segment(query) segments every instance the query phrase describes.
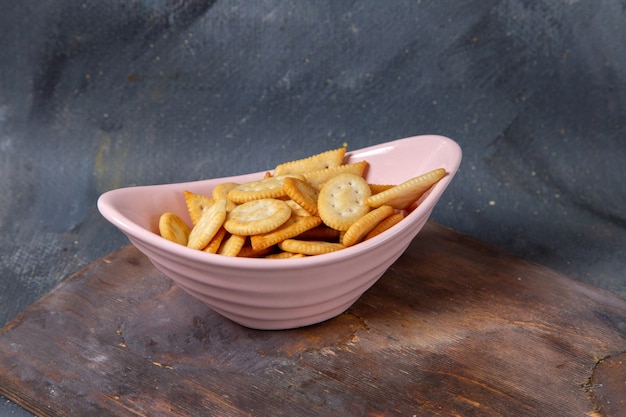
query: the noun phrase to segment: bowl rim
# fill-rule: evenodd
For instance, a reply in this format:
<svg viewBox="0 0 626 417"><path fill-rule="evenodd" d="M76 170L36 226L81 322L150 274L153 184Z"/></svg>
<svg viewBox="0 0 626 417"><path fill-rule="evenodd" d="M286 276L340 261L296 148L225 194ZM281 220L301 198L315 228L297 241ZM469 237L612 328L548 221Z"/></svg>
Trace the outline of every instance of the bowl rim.
<svg viewBox="0 0 626 417"><path fill-rule="evenodd" d="M409 212L403 221L375 237L338 251L315 256L293 259L266 259L238 257L231 257L199 251L167 240L131 220L121 212L116 203L125 194L141 189L145 190L184 189L186 185L192 184L197 185L203 182L232 181L265 173L267 170L252 173L194 181L148 185L129 186L106 191L97 199L97 206L102 216L124 233L135 246L135 239L159 252L160 256L179 261L188 261L209 266L247 270L260 270L303 269L313 266L320 266L330 264L359 253L367 253L384 244L395 235L412 227L424 216L429 216L435 205L457 172L462 159L462 151L458 143L447 137L439 135L419 135L385 142L346 152L346 158L352 155L373 152L392 146L400 142L429 139L438 141L447 146L447 151L451 152L449 164L446 168L447 174L421 198L421 202L416 208Z"/></svg>

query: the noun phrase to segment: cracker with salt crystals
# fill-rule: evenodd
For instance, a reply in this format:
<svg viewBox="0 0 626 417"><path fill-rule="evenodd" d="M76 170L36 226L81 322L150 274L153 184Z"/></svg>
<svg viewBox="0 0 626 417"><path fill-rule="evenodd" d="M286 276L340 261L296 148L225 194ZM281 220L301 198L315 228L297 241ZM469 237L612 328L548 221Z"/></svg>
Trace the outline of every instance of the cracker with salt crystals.
<svg viewBox="0 0 626 417"><path fill-rule="evenodd" d="M321 188L318 199L318 212L324 223L333 228L340 231L346 231L356 220L370 211L370 207L365 204L365 200L371 195L371 190L365 179L360 176L349 173L344 173L336 176L327 181Z"/></svg>

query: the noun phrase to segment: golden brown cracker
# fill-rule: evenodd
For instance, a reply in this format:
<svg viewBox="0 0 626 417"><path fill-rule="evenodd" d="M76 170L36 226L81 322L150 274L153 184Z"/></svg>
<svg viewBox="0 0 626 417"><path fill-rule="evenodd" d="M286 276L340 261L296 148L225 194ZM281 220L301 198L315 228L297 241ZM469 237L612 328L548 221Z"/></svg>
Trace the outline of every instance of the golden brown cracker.
<svg viewBox="0 0 626 417"><path fill-rule="evenodd" d="M306 257L306 255L298 253L293 253L282 251L281 252L275 253L268 255L265 256L266 259L286 259L299 258Z"/></svg>
<svg viewBox="0 0 626 417"><path fill-rule="evenodd" d="M341 242L344 246L348 247L361 242L370 231L384 219L394 213L394 209L390 206L384 205L373 210L356 220L343 235Z"/></svg>
<svg viewBox="0 0 626 417"><path fill-rule="evenodd" d="M216 200L222 198L227 199L228 202L227 207L227 211L232 210L236 205L236 203L228 199L228 193L231 189L235 188L241 184L233 182L225 182L219 184L213 189L212 194L212 198Z"/></svg>
<svg viewBox="0 0 626 417"><path fill-rule="evenodd" d="M346 148L340 148L327 151L301 159L287 162L277 165L273 172L275 176L290 174L300 174L338 166L342 164L344 156L346 152Z"/></svg>
<svg viewBox="0 0 626 417"><path fill-rule="evenodd" d="M368 184L361 176L349 173L344 173L336 176L327 181L321 188L318 199L318 212L324 223L333 228L342 231L346 230L359 218L366 214L370 211L370 207L365 204L365 199L371 195L371 191Z"/></svg>
<svg viewBox="0 0 626 417"><path fill-rule="evenodd" d="M389 229L400 222L400 221L404 219L404 215L401 213L395 213L384 219L369 232L366 236L364 240L370 239L376 236Z"/></svg>
<svg viewBox="0 0 626 417"><path fill-rule="evenodd" d="M311 213L294 201L290 199L286 199L288 200L284 200L290 207L292 210L292 216L311 216Z"/></svg>
<svg viewBox="0 0 626 417"><path fill-rule="evenodd" d="M162 237L173 242L186 246L188 241L190 230L189 226L177 214L168 212L161 215L159 221L159 232Z"/></svg>
<svg viewBox="0 0 626 417"><path fill-rule="evenodd" d="M301 179L290 177L286 177L283 181L283 188L286 195L307 211L314 216L318 214L317 205L317 201L319 193L319 190Z"/></svg>
<svg viewBox="0 0 626 417"><path fill-rule="evenodd" d="M320 189L325 182L338 175L344 173L349 173L363 177L368 166L366 160L354 163L346 164L335 167L310 172L303 174L305 181L314 187Z"/></svg>
<svg viewBox="0 0 626 417"><path fill-rule="evenodd" d="M278 198L284 196L283 183L285 176L274 176L248 182L239 185L231 189L228 193L228 199L238 204L244 203L248 201L271 198ZM302 178L300 175L298 178Z"/></svg>
<svg viewBox="0 0 626 417"><path fill-rule="evenodd" d="M208 253L211 253L216 254L218 251L224 238L227 234L226 230L222 226L215 235L209 242L205 248L202 250Z"/></svg>
<svg viewBox="0 0 626 417"><path fill-rule="evenodd" d="M329 253L346 248L342 244L322 241L314 241L294 239L288 239L279 243L278 245L283 251L295 253L299 253L305 255L317 255Z"/></svg>
<svg viewBox="0 0 626 417"><path fill-rule="evenodd" d="M247 238L246 236L231 234L223 241L217 253L224 256L237 257L246 242Z"/></svg>
<svg viewBox="0 0 626 417"><path fill-rule="evenodd" d="M212 197L196 193L186 190L183 192L188 212L193 225L196 225L202 216L203 211L213 205L215 201Z"/></svg>
<svg viewBox="0 0 626 417"><path fill-rule="evenodd" d="M314 216L291 216L286 222L277 228L267 233L254 235L250 236L251 245L253 249L258 251L274 245L286 239L292 238L300 234L305 231L320 225L322 222L321 218Z"/></svg>
<svg viewBox="0 0 626 417"><path fill-rule="evenodd" d="M225 199L216 200L213 205L203 211L202 215L197 224L191 229L187 246L194 249L202 249L207 246L210 241L217 233L224 223L226 216L226 209L227 203Z"/></svg>
<svg viewBox="0 0 626 417"><path fill-rule="evenodd" d="M373 195L389 189L395 186L396 185L390 184L369 184L371 190L371 194Z"/></svg>
<svg viewBox="0 0 626 417"><path fill-rule="evenodd" d="M227 231L233 234L248 236L270 232L286 222L291 216L291 208L283 201L270 198L254 200L239 205L228 213L224 226Z"/></svg>
<svg viewBox="0 0 626 417"><path fill-rule="evenodd" d="M389 189L373 195L366 199L366 204L371 207L378 207L384 205L390 205L396 209L403 210L408 208L411 204L415 202L429 189L442 178L446 175L446 169L439 168L408 180Z"/></svg>

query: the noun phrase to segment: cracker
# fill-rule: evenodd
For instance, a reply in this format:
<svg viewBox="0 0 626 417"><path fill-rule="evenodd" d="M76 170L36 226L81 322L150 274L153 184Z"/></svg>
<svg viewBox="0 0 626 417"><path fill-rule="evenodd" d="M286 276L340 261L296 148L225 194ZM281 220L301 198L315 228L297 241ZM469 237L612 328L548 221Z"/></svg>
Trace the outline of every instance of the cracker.
<svg viewBox="0 0 626 417"><path fill-rule="evenodd" d="M220 255L234 257L238 256L246 241L247 238L248 237L234 234L230 234L222 243L217 253Z"/></svg>
<svg viewBox="0 0 626 417"><path fill-rule="evenodd" d="M341 241L344 246L349 247L362 241L369 232L383 220L394 213L394 209L388 205L383 205L373 210L356 220L344 234Z"/></svg>
<svg viewBox="0 0 626 417"><path fill-rule="evenodd" d="M287 221L291 216L291 208L283 201L266 197L265 199L253 200L239 205L228 213L224 226L227 231L233 234L247 236L265 233L269 232L277 228Z"/></svg>
<svg viewBox="0 0 626 417"><path fill-rule="evenodd" d="M283 251L295 253L299 253L305 255L319 255L333 252L345 248L342 244L322 241L314 241L294 239L287 239L277 244Z"/></svg>
<svg viewBox="0 0 626 417"><path fill-rule="evenodd" d="M376 208L385 205L390 205L396 209L403 210L408 208L411 204L415 202L429 189L442 178L446 175L446 169L439 168L408 180L385 191L378 193L367 198L365 202L368 206Z"/></svg>
<svg viewBox="0 0 626 417"><path fill-rule="evenodd" d="M384 219L366 235L364 240L368 240L389 229L393 226L397 224L404 219L404 215L401 213L395 213Z"/></svg>
<svg viewBox="0 0 626 417"><path fill-rule="evenodd" d="M231 189L228 193L228 199L239 204L255 200L281 197L285 195L283 188L283 181L286 176L271 176L259 180L247 182L239 185ZM301 176L297 176L298 178L302 178Z"/></svg>
<svg viewBox="0 0 626 417"><path fill-rule="evenodd" d="M291 216L286 222L274 230L267 233L250 236L252 249L259 251L274 245L286 239L292 238L307 230L311 229L321 224L322 222L321 218L314 216Z"/></svg>
<svg viewBox="0 0 626 417"><path fill-rule="evenodd" d="M192 225L196 225L202 216L203 211L213 205L216 200L211 197L200 194L194 193L187 190L183 192L186 204L192 223Z"/></svg>
<svg viewBox="0 0 626 417"><path fill-rule="evenodd" d="M282 252L275 253L265 256L266 259L286 259L299 258L306 257L306 255L299 253L294 253L282 251Z"/></svg>
<svg viewBox="0 0 626 417"><path fill-rule="evenodd" d="M370 211L370 207L365 204L365 199L371 195L370 187L362 177L351 173L343 173L332 178L324 184L320 191L318 201L318 209L319 215L325 224L335 229L342 231L346 230L359 218L366 214Z"/></svg>
<svg viewBox="0 0 626 417"><path fill-rule="evenodd" d="M294 201L290 199L286 199L288 200L284 200L290 207L292 211L292 216L311 216L311 213Z"/></svg>
<svg viewBox="0 0 626 417"><path fill-rule="evenodd" d="M362 161L358 162L352 163L310 172L303 174L305 181L314 187L320 189L323 183L340 174L345 173L351 173L363 177L368 166L367 161Z"/></svg>
<svg viewBox="0 0 626 417"><path fill-rule="evenodd" d="M227 234L226 230L222 226L215 235L209 242L205 248L203 250L204 252L216 254L218 251L224 238Z"/></svg>
<svg viewBox="0 0 626 417"><path fill-rule="evenodd" d="M212 198L216 200L221 198L228 199L228 193L231 189L235 188L241 184L233 182L225 182L219 184L213 189L212 194ZM236 203L230 200L226 200L228 201L227 206L227 211L232 210L236 205Z"/></svg>
<svg viewBox="0 0 626 417"><path fill-rule="evenodd" d="M346 147L327 151L301 159L287 162L277 165L274 171L274 175L300 174L338 166L342 164L344 156L346 152Z"/></svg>
<svg viewBox="0 0 626 417"><path fill-rule="evenodd" d="M217 233L224 223L226 216L226 209L227 203L225 199L216 200L213 205L203 211L202 215L197 224L191 229L187 246L194 249L202 249L207 246L210 241Z"/></svg>
<svg viewBox="0 0 626 417"><path fill-rule="evenodd" d="M159 232L162 237L173 242L186 246L188 241L190 230L189 226L176 214L167 212L161 215L159 221Z"/></svg>
<svg viewBox="0 0 626 417"><path fill-rule="evenodd" d="M317 201L319 193L319 190L306 182L297 178L289 177L283 179L283 188L286 195L307 211L314 216L318 214L317 205Z"/></svg>
<svg viewBox="0 0 626 417"><path fill-rule="evenodd" d="M385 191L395 186L396 185L390 184L369 184L371 191L372 195Z"/></svg>

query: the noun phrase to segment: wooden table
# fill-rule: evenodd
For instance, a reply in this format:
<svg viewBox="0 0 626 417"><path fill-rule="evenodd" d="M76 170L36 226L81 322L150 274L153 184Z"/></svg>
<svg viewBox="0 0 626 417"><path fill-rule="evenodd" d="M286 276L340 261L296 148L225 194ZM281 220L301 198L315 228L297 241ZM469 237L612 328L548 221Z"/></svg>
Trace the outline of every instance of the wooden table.
<svg viewBox="0 0 626 417"><path fill-rule="evenodd" d="M385 275L344 314L318 325L287 331L258 331L241 327L220 316L173 285L130 245L79 271L17 317L0 331L0 392L38 416L95 415L144 416L281 416L329 415L354 416L626 416L626 301L431 222Z"/></svg>

